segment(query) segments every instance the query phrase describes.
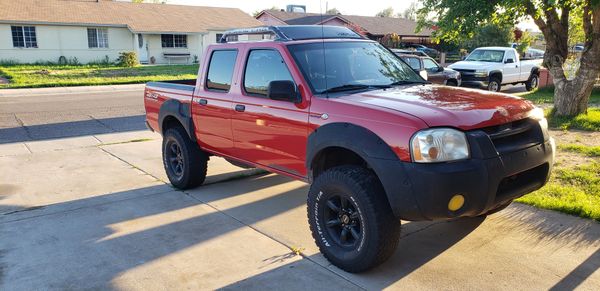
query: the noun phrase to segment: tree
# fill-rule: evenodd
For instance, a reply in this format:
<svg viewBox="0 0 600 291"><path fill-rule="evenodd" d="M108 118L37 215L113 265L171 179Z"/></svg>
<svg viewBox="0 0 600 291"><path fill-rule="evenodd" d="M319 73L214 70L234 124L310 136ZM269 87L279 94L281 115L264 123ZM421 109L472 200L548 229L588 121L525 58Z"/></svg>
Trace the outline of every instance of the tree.
<svg viewBox="0 0 600 291"><path fill-rule="evenodd" d="M252 16L255 18L262 12L265 10L258 10L254 12L253 11ZM268 9L264 9L267 10L271 10L278 11L281 9L276 6L272 6L272 7Z"/></svg>
<svg viewBox="0 0 600 291"><path fill-rule="evenodd" d="M392 7L389 7L379 12L374 16L378 17L393 17L394 13L394 11Z"/></svg>
<svg viewBox="0 0 600 291"><path fill-rule="evenodd" d="M468 0L421 0L422 7L418 13L419 27L429 27L434 25L438 28L434 33L434 37L439 40L452 41L459 38L463 35L470 35L480 26L487 23L514 24L519 21L530 17L542 32L546 41L546 48L543 65L548 68L554 80L555 86L554 98L555 114L561 116L570 116L587 112L588 102L596 79L600 72L600 0L488 0L484 1ZM584 33L584 41L585 49L581 57L580 66L572 79L567 79L563 66L569 54L569 37L573 30L572 26L570 30L571 19L576 19L581 16L581 28Z"/></svg>
<svg viewBox="0 0 600 291"><path fill-rule="evenodd" d="M411 4L405 10L398 14L399 17L411 20L416 21L417 19L418 6L416 2L411 2Z"/></svg>
<svg viewBox="0 0 600 291"><path fill-rule="evenodd" d="M491 23L476 28L472 36L468 37L466 36L460 40L457 44L463 48L467 49L470 51L478 47L493 46L507 46L512 39L512 25L491 24Z"/></svg>
<svg viewBox="0 0 600 291"><path fill-rule="evenodd" d="M336 8L332 8L328 10L327 9L326 14L334 15L341 14L339 10Z"/></svg>

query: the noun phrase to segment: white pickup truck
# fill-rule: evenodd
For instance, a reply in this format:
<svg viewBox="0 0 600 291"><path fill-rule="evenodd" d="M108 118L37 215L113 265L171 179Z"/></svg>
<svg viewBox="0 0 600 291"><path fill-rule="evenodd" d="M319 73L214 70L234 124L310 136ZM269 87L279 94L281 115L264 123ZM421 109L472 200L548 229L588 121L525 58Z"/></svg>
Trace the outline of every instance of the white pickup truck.
<svg viewBox="0 0 600 291"><path fill-rule="evenodd" d="M486 88L490 91L494 91L499 92L502 85L524 83L528 92L538 87L539 81L539 69L542 63L542 59L532 59L530 60L520 59L518 53L514 48L506 47L482 47L474 50L463 60L449 66L449 68L461 72L462 85L474 85Z"/></svg>

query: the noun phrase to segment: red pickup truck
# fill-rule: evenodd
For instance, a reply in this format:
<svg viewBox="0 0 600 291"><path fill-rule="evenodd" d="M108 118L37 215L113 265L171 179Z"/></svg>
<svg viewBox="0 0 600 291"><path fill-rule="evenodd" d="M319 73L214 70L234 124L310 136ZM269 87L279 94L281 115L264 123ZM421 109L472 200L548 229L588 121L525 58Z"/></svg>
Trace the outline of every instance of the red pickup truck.
<svg viewBox="0 0 600 291"><path fill-rule="evenodd" d="M236 30L225 33L220 43L208 46L196 80L147 83L144 98L149 128L162 134L164 167L173 186L182 189L198 186L204 182L209 156L221 156L236 164L260 168L310 183L308 198L308 220L315 241L326 258L338 267L351 272L360 272L380 264L393 253L399 241L400 220L441 220L485 215L505 208L514 199L541 187L547 182L554 160L554 141L548 136L547 123L542 111L523 99L504 94L429 84L393 53L376 42L365 39L347 28L331 26L283 26ZM228 42L231 36L243 35L270 35L266 40Z"/></svg>

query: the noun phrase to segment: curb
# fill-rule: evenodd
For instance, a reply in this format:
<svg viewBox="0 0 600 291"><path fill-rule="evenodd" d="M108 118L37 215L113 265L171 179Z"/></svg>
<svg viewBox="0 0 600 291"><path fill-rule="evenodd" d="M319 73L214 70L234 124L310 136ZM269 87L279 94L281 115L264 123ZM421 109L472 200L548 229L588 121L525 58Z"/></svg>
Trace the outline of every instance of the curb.
<svg viewBox="0 0 600 291"><path fill-rule="evenodd" d="M98 93L110 91L112 92L135 91L144 89L145 84L127 84L125 85L117 85L95 86L86 86L64 87L37 88L13 89L0 89L0 98L7 97L22 97L46 95L61 95L70 94L93 93Z"/></svg>

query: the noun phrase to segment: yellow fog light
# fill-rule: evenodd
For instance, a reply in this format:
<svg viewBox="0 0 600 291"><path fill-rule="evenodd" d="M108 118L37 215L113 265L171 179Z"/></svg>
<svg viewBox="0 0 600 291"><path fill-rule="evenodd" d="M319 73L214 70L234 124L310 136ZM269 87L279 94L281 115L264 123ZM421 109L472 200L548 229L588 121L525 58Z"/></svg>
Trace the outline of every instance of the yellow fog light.
<svg viewBox="0 0 600 291"><path fill-rule="evenodd" d="M448 204L448 209L451 211L455 211L461 208L464 204L465 199L464 196L460 195L454 195L450 200Z"/></svg>

